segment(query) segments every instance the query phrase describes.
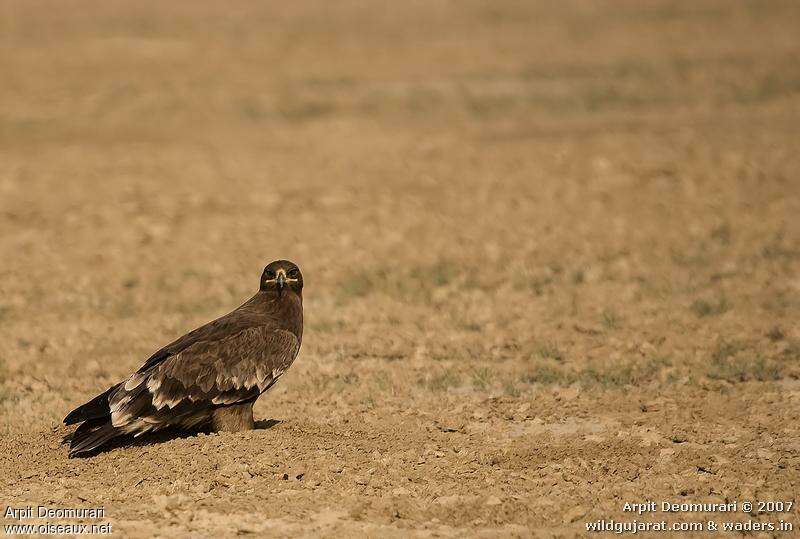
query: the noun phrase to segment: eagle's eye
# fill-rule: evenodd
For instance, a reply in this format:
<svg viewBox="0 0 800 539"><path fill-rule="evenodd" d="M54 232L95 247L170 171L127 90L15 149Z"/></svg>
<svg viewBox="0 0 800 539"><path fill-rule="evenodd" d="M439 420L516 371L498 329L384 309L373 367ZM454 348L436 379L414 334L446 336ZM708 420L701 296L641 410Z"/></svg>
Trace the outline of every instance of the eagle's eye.
<svg viewBox="0 0 800 539"><path fill-rule="evenodd" d="M267 269L266 271L265 269L265 276L269 279L271 279L275 277L276 275L275 271L271 269Z"/></svg>
<svg viewBox="0 0 800 539"><path fill-rule="evenodd" d="M288 271L288 276L293 278L297 278L299 275L299 271L297 268L293 268Z"/></svg>

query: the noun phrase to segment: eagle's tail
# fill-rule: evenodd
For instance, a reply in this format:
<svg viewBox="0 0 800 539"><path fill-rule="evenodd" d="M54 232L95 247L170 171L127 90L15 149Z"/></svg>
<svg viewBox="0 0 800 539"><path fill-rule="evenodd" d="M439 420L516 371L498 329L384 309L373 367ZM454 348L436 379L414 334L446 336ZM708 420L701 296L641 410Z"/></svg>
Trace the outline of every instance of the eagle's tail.
<svg viewBox="0 0 800 539"><path fill-rule="evenodd" d="M110 415L109 398L110 394L119 387L119 383L94 398L88 402L78 407L69 413L63 421L65 425L68 425L94 419L105 418Z"/></svg>
<svg viewBox="0 0 800 539"><path fill-rule="evenodd" d="M69 413L64 420L65 425L81 423L71 437L69 456L72 457L88 453L98 448L117 436L123 433L111 424L111 412L109 404L109 396L120 386L117 384Z"/></svg>
<svg viewBox="0 0 800 539"><path fill-rule="evenodd" d="M81 424L74 433L71 440L70 447L69 456L73 457L88 453L102 446L112 439L122 434L120 430L112 425L110 417L106 417L90 419Z"/></svg>

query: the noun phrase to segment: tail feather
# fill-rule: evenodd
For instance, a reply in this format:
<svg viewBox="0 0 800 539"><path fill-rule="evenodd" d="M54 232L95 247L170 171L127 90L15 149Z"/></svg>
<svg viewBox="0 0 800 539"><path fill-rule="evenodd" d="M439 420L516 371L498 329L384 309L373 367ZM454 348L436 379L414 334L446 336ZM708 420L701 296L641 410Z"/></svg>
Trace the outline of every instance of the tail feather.
<svg viewBox="0 0 800 539"><path fill-rule="evenodd" d="M73 434L70 446L69 456L72 457L91 452L105 444L112 439L122 434L120 430L112 425L110 417L106 417L90 419L80 425Z"/></svg>
<svg viewBox="0 0 800 539"><path fill-rule="evenodd" d="M68 425L94 419L104 418L110 415L109 400L108 400L111 393L118 388L120 384L117 384L94 398L90 401L82 405L75 409L66 416L63 424Z"/></svg>

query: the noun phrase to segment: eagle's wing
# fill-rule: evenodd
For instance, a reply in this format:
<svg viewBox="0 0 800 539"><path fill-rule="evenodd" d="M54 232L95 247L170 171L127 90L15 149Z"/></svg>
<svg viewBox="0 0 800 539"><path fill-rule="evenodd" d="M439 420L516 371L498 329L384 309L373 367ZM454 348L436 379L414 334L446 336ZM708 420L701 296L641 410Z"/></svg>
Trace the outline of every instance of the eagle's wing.
<svg viewBox="0 0 800 539"><path fill-rule="evenodd" d="M214 340L199 340L175 353L141 369L111 391L108 397L112 426L126 432L138 434L170 425L190 427L206 421L215 408L254 400L274 383L292 363L301 345L292 332L264 327L251 327Z"/></svg>

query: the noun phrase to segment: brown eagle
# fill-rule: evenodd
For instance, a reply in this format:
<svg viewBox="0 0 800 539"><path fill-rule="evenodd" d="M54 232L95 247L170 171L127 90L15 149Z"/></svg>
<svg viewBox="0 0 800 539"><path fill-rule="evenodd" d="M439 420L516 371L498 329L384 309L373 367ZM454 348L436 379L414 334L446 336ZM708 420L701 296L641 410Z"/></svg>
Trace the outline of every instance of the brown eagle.
<svg viewBox="0 0 800 539"><path fill-rule="evenodd" d="M71 457L92 452L117 437L130 434L136 436L168 427L190 428L208 425L214 431L237 431L254 428L252 409L257 398L272 387L293 362L300 348L303 328L302 296L303 278L297 265L284 259L268 264L262 274L259 291L236 310L192 331L156 352L131 376L69 413L64 420L65 424L81 423L72 436L69 453Z"/></svg>

